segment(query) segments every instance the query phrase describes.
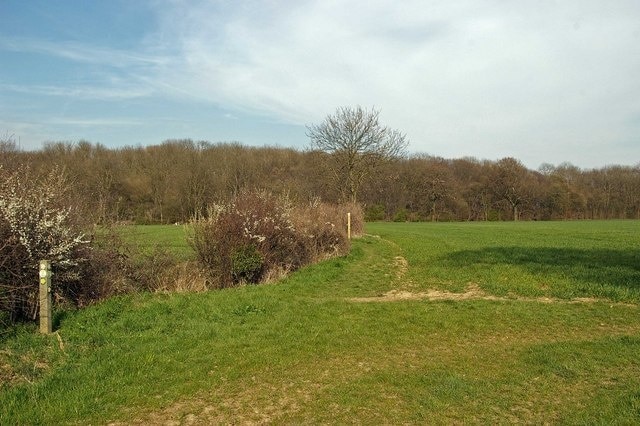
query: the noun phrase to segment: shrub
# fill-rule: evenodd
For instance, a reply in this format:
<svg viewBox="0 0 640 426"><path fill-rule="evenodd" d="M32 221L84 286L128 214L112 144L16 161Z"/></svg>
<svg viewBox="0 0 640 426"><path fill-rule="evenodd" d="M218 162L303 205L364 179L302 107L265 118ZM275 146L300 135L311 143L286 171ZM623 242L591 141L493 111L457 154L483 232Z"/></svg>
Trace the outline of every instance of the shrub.
<svg viewBox="0 0 640 426"><path fill-rule="evenodd" d="M375 204L367 207L364 216L364 221L381 221L385 220L386 215L385 208L384 204Z"/></svg>
<svg viewBox="0 0 640 426"><path fill-rule="evenodd" d="M210 277L217 287L226 287L243 282L259 282L267 270L276 266L288 269L293 269L301 264L302 259L290 217L290 207L286 201L264 193L243 193L227 204L214 205L209 209L207 218L193 222L194 232L191 242L200 262L210 273Z"/></svg>
<svg viewBox="0 0 640 426"><path fill-rule="evenodd" d="M253 244L249 244L249 245L238 247L231 254L231 273L232 281L237 282L257 282L262 276L264 265L264 258Z"/></svg>
<svg viewBox="0 0 640 426"><path fill-rule="evenodd" d="M0 326L10 324L18 320L33 320L37 318L38 302L38 265L40 260L50 260L53 274L52 289L54 303L81 306L115 294L128 292L134 289L137 273L130 259L122 249L122 243L117 234L106 229L102 229L98 238L94 232L85 233L80 230L89 228L67 195L67 184L63 171L57 168L52 169L50 173L40 176L34 175L29 168L19 167L8 173L0 167L1 182L0 187Z"/></svg>
<svg viewBox="0 0 640 426"><path fill-rule="evenodd" d="M309 253L311 262L346 253L350 247L347 237L347 213L351 213L351 226L352 236L362 235L364 223L362 210L359 205L350 203L339 205L315 202L307 206L297 207L294 211L296 226L303 237Z"/></svg>
<svg viewBox="0 0 640 426"><path fill-rule="evenodd" d="M150 251L142 250L136 245L122 241L121 232L116 230L100 228L100 237L92 241L91 260L83 265L82 275L90 280L90 285L83 287L84 291L78 304L83 305L92 301L109 297L113 295L131 293L139 291L164 292L194 292L207 290L207 281L202 273L202 269L196 261L184 261L177 258L175 254L166 248L158 245Z"/></svg>
<svg viewBox="0 0 640 426"><path fill-rule="evenodd" d="M87 261L82 263L78 269L78 274L82 280L67 284L74 289L70 299L75 305L82 306L114 295L129 293L144 287L145 281L140 279L143 274L133 259L137 258L137 253L132 253L132 249L123 242L121 236L116 230L106 227L101 227L98 231L93 233L90 245L85 251Z"/></svg>
<svg viewBox="0 0 640 426"><path fill-rule="evenodd" d="M80 281L79 269L87 258L89 241L78 229L75 223L72 209L63 205L66 186L63 174L55 168L48 174L41 177L33 176L28 168L19 168L16 172L4 173L0 189L0 283L0 310L8 314L11 321L22 318L35 318L37 310L38 285L37 274L39 261L43 259L51 260L55 279L52 285L53 296L58 300L66 300L72 297L73 284Z"/></svg>
<svg viewBox="0 0 640 426"><path fill-rule="evenodd" d="M346 206L331 206L320 203L313 203L307 206L294 208L286 197L278 197L262 192L247 192L239 195L229 203L212 206L209 210L207 218L193 221L193 234L191 241L200 262L209 273L210 280L218 287L226 287L244 283L256 283L273 276L278 276L320 259L345 253L349 246L346 234ZM351 205L355 212L352 216L352 227L357 235L362 232L362 210Z"/></svg>
<svg viewBox="0 0 640 426"><path fill-rule="evenodd" d="M402 208L397 211L396 212L393 218L394 223L395 222L405 222L409 220L408 213L407 209L403 208Z"/></svg>

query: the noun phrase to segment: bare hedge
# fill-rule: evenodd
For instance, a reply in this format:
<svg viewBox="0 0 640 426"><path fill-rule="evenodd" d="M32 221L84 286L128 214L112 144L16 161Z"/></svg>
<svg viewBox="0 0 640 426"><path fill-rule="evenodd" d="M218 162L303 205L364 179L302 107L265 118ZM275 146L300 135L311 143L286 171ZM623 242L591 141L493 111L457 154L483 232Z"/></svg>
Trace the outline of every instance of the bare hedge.
<svg viewBox="0 0 640 426"><path fill-rule="evenodd" d="M208 217L193 221L193 236L191 241L200 262L208 272L209 277L215 287L228 287L244 283L256 283L282 275L323 258L345 254L350 248L346 233L346 207L339 207L318 203L294 207L286 197L279 197L263 192L244 192L228 203L210 206ZM354 208L353 219L356 232L362 228L362 210Z"/></svg>

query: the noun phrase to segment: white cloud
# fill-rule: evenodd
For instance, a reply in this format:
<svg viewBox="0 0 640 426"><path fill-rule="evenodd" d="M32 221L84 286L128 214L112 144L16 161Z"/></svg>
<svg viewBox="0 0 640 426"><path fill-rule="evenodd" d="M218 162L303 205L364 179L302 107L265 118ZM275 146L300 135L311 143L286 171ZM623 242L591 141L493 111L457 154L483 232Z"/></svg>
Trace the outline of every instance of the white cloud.
<svg viewBox="0 0 640 426"><path fill-rule="evenodd" d="M116 49L87 41L83 42L59 40L55 41L34 38L16 37L0 38L0 50L23 53L32 53L61 59L80 66L83 72L65 73L59 84L32 84L28 82L17 84L0 84L0 91L21 93L38 96L56 96L88 100L107 101L115 101L149 97L160 92L179 93L181 89L173 86L163 78L157 78L161 71L170 64L174 65L177 63L166 50L161 52L144 44L137 50ZM48 61L40 59L41 65L46 68Z"/></svg>
<svg viewBox="0 0 640 426"><path fill-rule="evenodd" d="M142 124L142 121L134 119L113 118L97 119L91 118L87 119L83 118L62 117L58 118L52 118L45 121L48 124L62 126L85 127L125 127L138 126Z"/></svg>
<svg viewBox="0 0 640 426"><path fill-rule="evenodd" d="M637 141L640 91L640 3L633 1L455 1L317 1L295 2L169 2L160 6L161 39L179 53L170 61L159 65L158 79L175 93L297 124L316 122L341 105L377 106L385 123L408 133L413 150L451 157L470 155L491 159L511 155L534 167L544 161L559 162L567 160L583 165L595 160L578 150L586 145L606 157L612 145ZM640 157L638 144L621 150ZM610 160L624 163L625 157Z"/></svg>
<svg viewBox="0 0 640 426"><path fill-rule="evenodd" d="M355 1L339 0L261 1L153 0L158 16L154 31L147 34L136 50L115 49L86 42L9 37L0 38L0 50L45 55L75 64L74 71L58 81L48 78L34 85L29 78L0 82L0 95L25 94L26 99L8 109L9 97L4 101L6 113L20 114L34 104L49 108L42 96L68 98L68 105L104 101L92 112L117 117L112 120L92 117L89 110L77 121L71 118L65 123L45 122L27 126L38 136L49 131L40 126L120 127L150 120L159 113L158 104L176 99L215 105L249 135L251 127L244 120L257 115L269 121L296 125L302 144L306 141L302 125L317 122L340 106L357 105L379 108L384 123L408 134L412 150L448 157L472 156L494 159L512 155L534 168L543 162L570 161L582 167L595 167L610 163L635 164L640 156L640 4L635 0L526 0L514 2L499 0L408 0L401 2L386 0ZM136 99L136 107L126 110L131 122L118 122L128 101ZM4 127L19 130L23 119ZM62 108L60 115L80 113ZM170 105L161 112L171 116Z"/></svg>
<svg viewBox="0 0 640 426"><path fill-rule="evenodd" d="M74 86L30 85L0 84L0 92L6 91L31 95L46 96L58 96L81 99L102 100L122 100L150 96L153 92L150 88L138 86L122 87L117 86L113 87Z"/></svg>
<svg viewBox="0 0 640 426"><path fill-rule="evenodd" d="M6 38L0 39L0 50L19 52L29 52L43 54L62 58L78 62L106 65L111 67L120 68L125 68L137 66L159 66L167 63L167 58L161 56L91 45L73 41L53 41L29 38L17 38Z"/></svg>

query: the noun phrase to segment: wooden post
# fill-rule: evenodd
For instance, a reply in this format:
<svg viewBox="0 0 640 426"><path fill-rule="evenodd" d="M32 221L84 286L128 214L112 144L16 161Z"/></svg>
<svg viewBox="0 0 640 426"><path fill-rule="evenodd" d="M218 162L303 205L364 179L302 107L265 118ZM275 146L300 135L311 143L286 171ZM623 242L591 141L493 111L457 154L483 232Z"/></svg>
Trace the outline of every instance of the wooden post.
<svg viewBox="0 0 640 426"><path fill-rule="evenodd" d="M349 240L351 239L351 212L347 213L347 235Z"/></svg>
<svg viewBox="0 0 640 426"><path fill-rule="evenodd" d="M39 267L39 277L40 281L39 290L40 318L40 333L45 334L52 333L52 307L51 284L51 265L49 260L41 260Z"/></svg>

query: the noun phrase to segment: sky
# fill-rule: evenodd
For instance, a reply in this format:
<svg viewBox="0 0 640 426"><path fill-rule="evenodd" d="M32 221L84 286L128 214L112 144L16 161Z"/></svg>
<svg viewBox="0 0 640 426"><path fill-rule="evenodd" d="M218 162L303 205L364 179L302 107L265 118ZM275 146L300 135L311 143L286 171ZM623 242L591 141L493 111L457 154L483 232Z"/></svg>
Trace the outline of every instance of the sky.
<svg viewBox="0 0 640 426"><path fill-rule="evenodd" d="M45 141L88 141L114 147L158 144L165 140L186 138L214 142L237 141L247 145L309 148L306 126L319 123L341 106L379 109L382 124L406 134L409 152L451 158L471 157L494 160L512 156L534 170L544 163L556 165L567 162L582 168L640 164L640 0L371 0L363 1L303 0L289 1L87 0L0 0L0 137L12 137L24 150L39 149Z"/></svg>

